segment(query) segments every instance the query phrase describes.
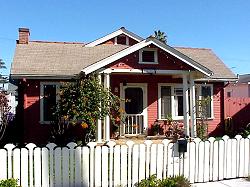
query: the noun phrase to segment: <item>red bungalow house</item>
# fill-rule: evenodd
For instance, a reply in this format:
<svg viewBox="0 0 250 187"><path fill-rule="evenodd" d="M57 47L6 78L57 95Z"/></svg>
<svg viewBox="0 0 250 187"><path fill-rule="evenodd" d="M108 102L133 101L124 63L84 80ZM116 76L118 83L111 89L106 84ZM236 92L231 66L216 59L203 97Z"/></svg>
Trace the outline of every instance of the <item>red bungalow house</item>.
<svg viewBox="0 0 250 187"><path fill-rule="evenodd" d="M207 108L209 116L209 133L214 134L218 128L223 124L224 118L224 109L223 105L224 97L223 90L225 82L234 81L238 79L213 52L211 49L197 48L172 47L152 37L144 39L122 27L114 32L87 44L80 43L60 42L34 41L29 40L29 29L19 28L19 40L17 40L17 44L11 71L11 78L18 83L18 94L19 100L18 110L20 119L22 120L24 140L27 142L36 142L40 143L45 142L48 136L48 122L51 116L50 108L56 101L56 94L58 90L60 82L68 80L82 73L89 74L94 72L99 73L105 87L111 88L111 91L122 98L130 99L130 102L120 103L128 117L128 123L124 125L121 129L120 135L131 134L140 134L146 129L150 129L156 120L161 121L166 120L167 116L171 115L173 120L183 121L185 126L185 134L193 137L196 136L196 98L204 96L211 96L211 102ZM97 141L110 140L110 121L108 115L105 120L105 128L102 128L102 122L98 120L97 131Z"/></svg>

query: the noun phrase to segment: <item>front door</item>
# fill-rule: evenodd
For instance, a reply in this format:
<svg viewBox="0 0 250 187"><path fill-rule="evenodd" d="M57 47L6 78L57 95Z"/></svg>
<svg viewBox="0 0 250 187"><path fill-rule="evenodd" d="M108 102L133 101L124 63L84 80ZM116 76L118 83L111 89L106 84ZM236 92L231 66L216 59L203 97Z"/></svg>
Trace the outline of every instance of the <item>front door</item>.
<svg viewBox="0 0 250 187"><path fill-rule="evenodd" d="M123 125L122 123L121 134L121 135L128 134L142 134L143 132L147 127L147 86L148 85L144 84L127 83L127 86L121 85L121 98L123 99L122 106L125 112L125 120Z"/></svg>

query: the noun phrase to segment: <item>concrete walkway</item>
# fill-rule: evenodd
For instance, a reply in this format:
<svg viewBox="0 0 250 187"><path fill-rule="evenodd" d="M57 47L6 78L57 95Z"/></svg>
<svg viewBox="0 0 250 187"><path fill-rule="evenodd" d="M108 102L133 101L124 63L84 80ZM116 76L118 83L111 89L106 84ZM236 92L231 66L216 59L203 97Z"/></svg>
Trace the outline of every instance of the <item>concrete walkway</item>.
<svg viewBox="0 0 250 187"><path fill-rule="evenodd" d="M243 178L240 178L238 179L224 180L215 182L199 183L192 184L192 187L250 187L250 181L247 181L247 180Z"/></svg>

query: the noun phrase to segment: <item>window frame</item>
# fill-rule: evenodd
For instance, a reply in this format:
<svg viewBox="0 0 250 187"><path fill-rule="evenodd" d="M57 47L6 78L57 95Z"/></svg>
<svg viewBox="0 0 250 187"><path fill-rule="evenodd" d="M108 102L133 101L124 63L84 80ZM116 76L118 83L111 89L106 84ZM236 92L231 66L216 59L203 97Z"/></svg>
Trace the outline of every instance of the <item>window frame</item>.
<svg viewBox="0 0 250 187"><path fill-rule="evenodd" d="M197 84L195 85L197 89L197 93L196 93L198 97L199 100L203 99L202 98L202 94L201 96L202 91L202 87L210 87L211 91L211 102L210 100L211 104L211 117L206 118L209 120L215 119L214 118L214 106L213 102L214 104L213 100L214 102L213 95L213 84ZM200 117L197 117L197 119L200 119Z"/></svg>
<svg viewBox="0 0 250 187"><path fill-rule="evenodd" d="M56 101L57 103L60 98L59 94L58 94L60 90L60 85L62 85L58 82L50 82L42 81L44 82L40 82L40 124L49 124L52 122L50 121L45 121L44 118L44 104L43 100L44 96L44 86L47 85L55 85L56 87Z"/></svg>
<svg viewBox="0 0 250 187"><path fill-rule="evenodd" d="M142 64L158 64L158 52L157 48L144 48L140 50L139 51L139 62L137 63ZM153 51L154 53L154 62L145 62L142 60L143 58L142 54L143 56L143 51Z"/></svg>
<svg viewBox="0 0 250 187"><path fill-rule="evenodd" d="M174 96L175 98L174 89L177 88L182 88L183 90L183 85L181 84L163 83L158 83L158 111L158 120L168 120L166 119L161 117L161 87L163 86L167 86L171 87L171 116L173 120L184 120L184 116L177 116L175 113L176 108L175 107L175 101ZM208 120L210 120L214 119L214 115L213 102L213 84L195 84L195 88L197 89L197 93L198 99L200 99L202 98L201 94L201 90L202 86L209 86L211 90L211 117L208 118ZM196 118L199 119L199 117Z"/></svg>

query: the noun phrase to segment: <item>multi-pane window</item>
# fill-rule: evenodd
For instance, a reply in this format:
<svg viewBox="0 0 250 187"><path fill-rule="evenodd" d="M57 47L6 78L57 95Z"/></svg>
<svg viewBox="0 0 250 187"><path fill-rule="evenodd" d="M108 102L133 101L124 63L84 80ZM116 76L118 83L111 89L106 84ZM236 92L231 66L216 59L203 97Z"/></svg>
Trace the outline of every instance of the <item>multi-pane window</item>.
<svg viewBox="0 0 250 187"><path fill-rule="evenodd" d="M53 120L53 114L56 106L58 89L59 89L59 84L57 83L53 83L47 82L49 83L43 82L45 83L41 83L40 88L40 118L41 122L48 122Z"/></svg>
<svg viewBox="0 0 250 187"><path fill-rule="evenodd" d="M159 119L166 119L170 116L174 119L179 120L177 119L182 119L184 114L183 107L183 90L182 85L174 85L160 84L159 86L158 93L159 97L158 101L158 105ZM196 85L196 101L206 99L207 101L206 105L203 108L208 118L212 118L213 117L212 94L212 85ZM199 117L198 113L199 107L200 106L196 106L197 112L197 117ZM189 94L188 101L190 107L190 92Z"/></svg>

